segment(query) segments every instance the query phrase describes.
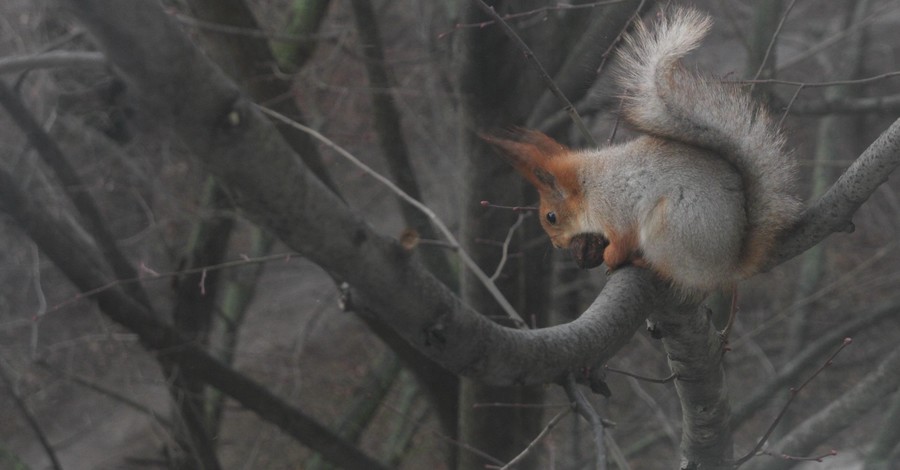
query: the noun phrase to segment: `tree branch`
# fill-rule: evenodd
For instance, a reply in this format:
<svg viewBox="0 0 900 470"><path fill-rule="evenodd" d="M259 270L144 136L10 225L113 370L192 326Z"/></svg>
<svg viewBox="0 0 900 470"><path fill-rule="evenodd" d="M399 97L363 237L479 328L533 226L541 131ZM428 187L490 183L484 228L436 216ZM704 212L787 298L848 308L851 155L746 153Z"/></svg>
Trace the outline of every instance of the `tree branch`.
<svg viewBox="0 0 900 470"><path fill-rule="evenodd" d="M103 54L98 52L64 51L52 51L38 54L23 56L10 56L0 58L0 74L15 73L36 69L59 68L90 67L101 67L106 66L107 62Z"/></svg>
<svg viewBox="0 0 900 470"><path fill-rule="evenodd" d="M815 115L841 113L895 113L900 112L900 94L870 97L860 97L826 98L818 101L800 102L792 104L789 109L790 113L800 115Z"/></svg>

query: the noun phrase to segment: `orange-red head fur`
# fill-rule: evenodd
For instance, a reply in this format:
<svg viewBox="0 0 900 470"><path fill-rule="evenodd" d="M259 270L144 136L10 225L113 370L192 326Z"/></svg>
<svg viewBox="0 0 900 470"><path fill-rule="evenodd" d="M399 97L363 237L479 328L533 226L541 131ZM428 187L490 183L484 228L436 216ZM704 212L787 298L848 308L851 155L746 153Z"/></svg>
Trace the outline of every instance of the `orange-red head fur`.
<svg viewBox="0 0 900 470"><path fill-rule="evenodd" d="M579 165L571 150L540 131L519 129L508 133L508 138L503 138L493 135L480 135L483 139L498 149L501 153L538 191L540 198L540 221L555 247L568 248L574 236L582 232L581 224L584 219L584 189L580 180L578 171Z"/></svg>

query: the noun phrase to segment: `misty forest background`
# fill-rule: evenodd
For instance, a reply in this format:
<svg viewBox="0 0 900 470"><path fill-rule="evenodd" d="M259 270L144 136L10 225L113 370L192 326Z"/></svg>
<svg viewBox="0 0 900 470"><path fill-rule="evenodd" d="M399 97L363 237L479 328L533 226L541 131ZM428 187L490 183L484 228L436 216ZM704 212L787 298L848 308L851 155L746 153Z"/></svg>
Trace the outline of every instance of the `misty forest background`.
<svg viewBox="0 0 900 470"><path fill-rule="evenodd" d="M753 80L753 92L785 126L789 145L801 163L800 193L810 210L776 255L777 267L741 284L738 319L723 357L717 329L723 326L730 297L720 292L700 304L679 296L639 269L577 271L567 253L553 250L533 214L482 205L533 206L537 196L476 134L516 126L538 128L573 147L589 145L535 66L539 63L577 110L596 142L629 139L629 131L616 123L615 49L619 36L638 15L650 20L671 2L497 0L491 4L532 52L528 53L474 0L4 0L0 6L0 381L0 469L150 469L499 468L512 461L514 468L734 468L894 469L900 459L900 253L900 185L887 178L900 158L900 3L892 0L737 0L674 2L708 11L716 21L709 38L686 62L728 80ZM425 204L451 233L346 157L337 145ZM496 286L530 328L522 328L484 285ZM291 117L333 143L286 124L268 110ZM643 327L649 316L664 337L656 340ZM815 375L786 409L792 390ZM492 280L478 278L468 259Z"/></svg>

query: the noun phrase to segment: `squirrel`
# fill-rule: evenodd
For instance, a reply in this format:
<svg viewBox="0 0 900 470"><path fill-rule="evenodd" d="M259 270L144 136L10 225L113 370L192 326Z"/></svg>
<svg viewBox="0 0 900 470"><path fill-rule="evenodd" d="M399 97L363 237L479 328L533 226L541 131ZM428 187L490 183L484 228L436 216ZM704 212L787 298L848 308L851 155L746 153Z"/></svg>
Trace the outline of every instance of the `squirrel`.
<svg viewBox="0 0 900 470"><path fill-rule="evenodd" d="M792 194L797 164L783 149L786 141L766 109L735 84L726 83L688 71L679 59L697 47L712 25L709 15L690 9L675 9L670 15L661 17L652 30L639 20L618 54L619 69L615 81L623 89L621 119L642 135L630 141L597 149L573 150L537 130L514 130L504 137L481 134L539 191L541 223L556 248L570 248L577 265L588 269L605 262L610 271L628 263L648 268L686 292L705 292L729 286L762 270L779 236L798 218L802 203Z"/></svg>

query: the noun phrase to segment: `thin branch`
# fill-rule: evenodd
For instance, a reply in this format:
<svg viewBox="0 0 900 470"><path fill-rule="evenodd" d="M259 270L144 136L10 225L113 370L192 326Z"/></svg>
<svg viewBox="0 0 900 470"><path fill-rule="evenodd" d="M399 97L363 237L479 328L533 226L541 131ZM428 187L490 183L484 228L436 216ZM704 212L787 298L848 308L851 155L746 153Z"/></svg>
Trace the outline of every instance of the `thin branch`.
<svg viewBox="0 0 900 470"><path fill-rule="evenodd" d="M723 82L741 84L770 84L794 86L810 88L855 85L862 85L889 78L900 76L900 71L892 71L865 78L857 79L820 82L804 82L776 79L733 80L723 80Z"/></svg>
<svg viewBox="0 0 900 470"><path fill-rule="evenodd" d="M63 68L86 67L104 67L107 63L106 58L102 53L96 52L70 51L53 51L38 54L23 56L14 56L0 57L0 74L15 73L36 69Z"/></svg>
<svg viewBox="0 0 900 470"><path fill-rule="evenodd" d="M769 43L762 59L760 62L758 69L754 75L754 81L758 79L762 74L769 57L776 43L778 37L787 17L794 6L797 0L792 0L782 15Z"/></svg>
<svg viewBox="0 0 900 470"><path fill-rule="evenodd" d="M596 449L594 470L606 470L607 464L605 438L605 426L602 419L587 399L583 395L578 388L573 374L569 374L566 378L563 387L570 400L574 405L576 410L589 424L591 429L593 440Z"/></svg>
<svg viewBox="0 0 900 470"><path fill-rule="evenodd" d="M602 54L602 60L595 73L599 76L606 64L609 56L616 46L624 36L631 24L635 22L643 10L647 0L642 0L629 19L622 28L606 50ZM618 125L618 118L616 122ZM613 131L613 136L615 132Z"/></svg>
<svg viewBox="0 0 900 470"><path fill-rule="evenodd" d="M481 269L461 246L457 239L439 217L426 205L413 198L387 178L381 175L334 142L315 130L299 123L273 110L256 105L262 112L286 124L309 134L332 149L395 193L427 216L452 246L462 261L484 285L507 314L522 328L526 328L527 324L523 320L493 282Z"/></svg>
<svg viewBox="0 0 900 470"><path fill-rule="evenodd" d="M585 141L589 143L591 147L597 147L598 145L582 120L575 107L568 99L556 84L528 46L509 24L499 15L493 7L488 5L482 0L473 0L481 9L499 24L507 35L517 46L524 55L527 61L532 64L545 84L564 106L564 108L581 134Z"/></svg>
<svg viewBox="0 0 900 470"><path fill-rule="evenodd" d="M85 227L100 248L104 260L108 263L118 278L130 278L136 275L135 269L119 248L97 204L80 177L56 141L45 131L15 92L0 81L0 103L13 119L43 160L53 171L68 197L85 223ZM126 291L144 305L151 306L149 298L140 285L134 284Z"/></svg>
<svg viewBox="0 0 900 470"><path fill-rule="evenodd" d="M822 408L793 429L779 441L770 446L782 454L791 455L799 455L810 454L827 439L858 422L859 418L874 409L883 410L886 398L897 391L900 381L900 349L894 348L871 372L856 380L853 386L840 396ZM786 470L793 467L793 462L781 459L773 460L748 461L749 467L755 470Z"/></svg>
<svg viewBox="0 0 900 470"><path fill-rule="evenodd" d="M80 300L97 295L119 286L141 282L162 280L189 274L193 274L249 265L260 264L276 261L286 261L302 256L295 253L281 253L253 258L243 258L216 264L168 272L155 272L144 266L142 270L148 276L140 276L124 279L117 279L95 288L83 291L72 297L48 308L44 313L51 313Z"/></svg>
<svg viewBox="0 0 900 470"><path fill-rule="evenodd" d="M366 72L369 84L372 88L370 94L373 110L372 115L383 159L387 162L389 171L398 186L412 198L418 200L424 200L420 187L412 166L407 142L402 129L401 116L391 91L396 87L389 68L385 64L385 60L380 32L375 12L371 0L351 0L351 6L365 63ZM458 278L450 265L448 258L443 251L427 251L422 253L423 260L436 276L453 289L457 290ZM423 213L401 202L401 210L405 223L420 234L423 238L432 239L438 238L435 229Z"/></svg>
<svg viewBox="0 0 900 470"><path fill-rule="evenodd" d="M572 408L571 406L563 410L553 417L535 438L528 444L524 450L506 464L500 467L489 465L486 467L502 470L508 470L512 468L522 460L534 449L536 445L548 435L562 419L572 412Z"/></svg>
<svg viewBox="0 0 900 470"><path fill-rule="evenodd" d="M824 459L829 457L833 457L837 455L837 450L831 449L830 451L824 454L818 456L806 457L793 456L781 453L781 454L768 451L761 451L760 454L763 455L767 455L781 459L787 461L812 461L822 463Z"/></svg>
<svg viewBox="0 0 900 470"><path fill-rule="evenodd" d="M41 445L51 462L52 466L55 470L62 470L62 467L52 446L42 427L30 410L25 402L15 389L15 385L13 380L8 373L2 360L0 360L0 380L2 380L8 389L13 400L20 412L36 435Z"/></svg>
<svg viewBox="0 0 900 470"><path fill-rule="evenodd" d="M604 0L587 3L573 4L559 2L554 5L541 7L527 11L507 14L501 16L501 20L509 20L546 13L552 11L557 11L574 10L590 8L625 2L630 0ZM496 19L474 23L458 23L454 25L454 30L458 30L464 28L482 28L497 23ZM437 37L442 38L450 34L452 31L441 33Z"/></svg>
<svg viewBox="0 0 900 470"><path fill-rule="evenodd" d="M334 34L329 35L321 34L308 34L301 35L276 33L255 28L251 28L229 25L200 19L179 13L170 12L170 15L180 22L198 29L205 30L217 33L261 39L279 42L293 42L298 43L308 41L312 39L332 39L338 36Z"/></svg>
<svg viewBox="0 0 900 470"><path fill-rule="evenodd" d="M607 365L603 368L610 372L616 373L630 377L636 379L652 383L663 384L670 383L676 379L677 375L674 373L667 377L663 378L654 378L643 376L622 370L610 367Z"/></svg>
<svg viewBox="0 0 900 470"><path fill-rule="evenodd" d="M815 101L801 102L785 107L793 114L817 114L850 113L895 113L900 112L900 94L883 96L855 98L825 99Z"/></svg>
<svg viewBox="0 0 900 470"><path fill-rule="evenodd" d="M43 360L34 362L38 365L53 373L61 376L66 380L98 393L135 410L151 417L166 429L172 429L172 422L151 408L136 401L124 395L78 375L56 369Z"/></svg>
<svg viewBox="0 0 900 470"><path fill-rule="evenodd" d="M852 321L846 322L829 331L795 355L791 361L783 365L778 374L754 389L752 394L741 403L736 406L732 414L732 424L736 427L751 417L780 390L811 367L837 342L846 337L855 335L867 328L873 328L883 322L896 316L900 310L900 300L895 300L879 307L869 315L855 317ZM739 345L740 341L734 344Z"/></svg>
<svg viewBox="0 0 900 470"><path fill-rule="evenodd" d="M868 26L874 22L884 18L892 9L896 9L896 5L891 2L886 2L883 6L864 19L823 40L816 45L794 56L783 61L777 65L777 70L782 71L814 55L841 40L855 33L860 29Z"/></svg>
<svg viewBox="0 0 900 470"><path fill-rule="evenodd" d="M502 272L508 259L509 247L515 232L523 223L526 213L520 212L515 223L512 224L509 229L506 237L502 245L502 254L501 259L498 263L496 270L490 278L492 281L496 281Z"/></svg>
<svg viewBox="0 0 900 470"><path fill-rule="evenodd" d="M744 456L735 461L735 468L745 463L750 459L756 456L757 454L764 445L787 412L794 400L804 388L832 363L835 357L845 348L852 343L852 339L848 337L843 340L841 344L827 359L822 365L818 368L803 382L798 387L790 389L790 396L776 417L772 422L769 427L759 440L753 449Z"/></svg>
<svg viewBox="0 0 900 470"><path fill-rule="evenodd" d="M96 296L98 306L105 315L139 336L143 346L157 355L160 360L188 368L201 380L227 394L263 419L272 423L309 447L326 455L328 459L347 468L366 469L382 469L386 467L357 448L343 441L311 417L273 394L269 389L220 362L199 346L159 319L148 308L120 289L107 289ZM0 169L0 210L7 212L44 253L80 291L86 291L94 286L107 284L108 274L95 263L100 256L95 247L83 239L70 236L73 230L71 221L63 221L51 215L46 208L23 191L15 178L5 170Z"/></svg>

